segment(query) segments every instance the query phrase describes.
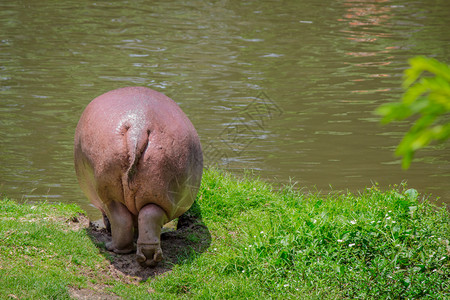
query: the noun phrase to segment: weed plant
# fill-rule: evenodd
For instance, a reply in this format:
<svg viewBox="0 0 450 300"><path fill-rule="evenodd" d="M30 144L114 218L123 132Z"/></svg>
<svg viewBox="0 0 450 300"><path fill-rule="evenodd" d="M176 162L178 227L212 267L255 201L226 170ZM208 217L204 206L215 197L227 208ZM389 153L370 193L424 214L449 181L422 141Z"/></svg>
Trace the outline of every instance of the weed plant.
<svg viewBox="0 0 450 300"><path fill-rule="evenodd" d="M450 299L450 234L449 213L443 208L438 208L422 197L414 190L401 185L382 192L377 185L355 194L349 193L322 195L301 193L292 184L277 192L271 185L249 176L239 179L227 173L211 169L205 171L197 201L202 217L212 236L211 247L204 252L186 257L168 273L150 279L137 285L128 284L119 278L113 283L107 276L109 262L103 257L84 231L69 231L65 222L80 211L76 206L19 205L9 200L0 201L0 298L18 294L23 298L68 298L67 287L85 287L105 285L107 290L125 299L272 299Z"/></svg>

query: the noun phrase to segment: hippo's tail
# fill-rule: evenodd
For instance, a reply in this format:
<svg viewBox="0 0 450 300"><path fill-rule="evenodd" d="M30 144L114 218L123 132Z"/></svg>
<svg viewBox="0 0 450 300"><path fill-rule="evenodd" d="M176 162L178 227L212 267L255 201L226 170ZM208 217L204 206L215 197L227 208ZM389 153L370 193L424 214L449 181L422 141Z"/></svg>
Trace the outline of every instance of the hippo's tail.
<svg viewBox="0 0 450 300"><path fill-rule="evenodd" d="M127 208L134 214L138 213L136 206L135 199L136 188L133 184L133 181L138 169L139 162L146 150L148 145L150 130L142 130L142 128L129 126L127 125L122 128L122 134L128 158L128 167L122 176L122 184L124 201Z"/></svg>
<svg viewBox="0 0 450 300"><path fill-rule="evenodd" d="M133 180L133 178L136 173L138 164L140 160L148 145L150 130L142 130L141 128L126 126L125 128L126 130L124 134L126 138L125 140L128 157L129 162L129 166L125 174L126 181L129 188Z"/></svg>

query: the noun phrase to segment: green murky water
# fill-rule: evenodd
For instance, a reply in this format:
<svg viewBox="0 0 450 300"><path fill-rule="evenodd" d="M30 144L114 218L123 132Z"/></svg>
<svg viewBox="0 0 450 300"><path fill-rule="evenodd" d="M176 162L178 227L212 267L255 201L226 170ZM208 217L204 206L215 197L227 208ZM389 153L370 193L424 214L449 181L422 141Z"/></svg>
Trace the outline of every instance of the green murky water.
<svg viewBox="0 0 450 300"><path fill-rule="evenodd" d="M393 152L402 134L408 127L408 122L382 127L372 112L381 103L399 98L402 72L407 66L407 59L418 54L431 56L448 63L450 43L450 1L343 1L300 1L38 1L1 1L0 6L0 192L17 199L77 202L92 214L96 214L78 188L72 164L73 133L80 114L89 101L108 90L131 85L147 86L162 92L176 100L195 125L202 140L207 165L215 164L239 174L245 169L252 169L264 179L284 183L293 178L299 187L327 192L331 189L357 191L378 182L382 187L407 181L409 186L441 198L438 202L450 204L450 159L449 142L420 152L409 171L403 171Z"/></svg>

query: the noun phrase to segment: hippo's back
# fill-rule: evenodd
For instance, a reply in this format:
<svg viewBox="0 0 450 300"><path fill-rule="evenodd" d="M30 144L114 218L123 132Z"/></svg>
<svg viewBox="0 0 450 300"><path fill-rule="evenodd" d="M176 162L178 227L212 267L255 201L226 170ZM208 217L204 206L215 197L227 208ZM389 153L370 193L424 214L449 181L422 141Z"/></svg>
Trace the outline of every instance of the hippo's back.
<svg viewBox="0 0 450 300"><path fill-rule="evenodd" d="M171 220L186 211L194 201L201 179L203 164L202 152L199 139L195 129L187 117L173 100L160 93L144 87L127 87L108 92L96 98L87 106L80 119L75 133L75 167L81 187L93 204L104 210L108 202L115 201L123 203L135 216L145 204L154 203L163 208Z"/></svg>

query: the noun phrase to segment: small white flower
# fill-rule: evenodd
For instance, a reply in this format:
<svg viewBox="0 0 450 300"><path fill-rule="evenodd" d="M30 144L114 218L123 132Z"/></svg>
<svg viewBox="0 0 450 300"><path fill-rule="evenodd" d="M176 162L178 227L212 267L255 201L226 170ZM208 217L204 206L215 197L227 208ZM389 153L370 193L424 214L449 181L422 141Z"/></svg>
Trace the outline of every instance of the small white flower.
<svg viewBox="0 0 450 300"><path fill-rule="evenodd" d="M390 220L391 218L392 217L387 217L386 220Z"/></svg>
<svg viewBox="0 0 450 300"><path fill-rule="evenodd" d="M351 247L355 246L355 243L352 243L347 246Z"/></svg>
<svg viewBox="0 0 450 300"><path fill-rule="evenodd" d="M242 273L245 273L245 270L242 270Z"/></svg>
<svg viewBox="0 0 450 300"><path fill-rule="evenodd" d="M253 245L249 245L249 248L253 247L251 246Z"/></svg>
<svg viewBox="0 0 450 300"><path fill-rule="evenodd" d="M263 230L262 232L261 230L260 234L264 234Z"/></svg>
<svg viewBox="0 0 450 300"><path fill-rule="evenodd" d="M397 221L393 221L391 222L395 224L396 222Z"/></svg>
<svg viewBox="0 0 450 300"><path fill-rule="evenodd" d="M212 249L215 251L217 251L217 248Z"/></svg>
<svg viewBox="0 0 450 300"><path fill-rule="evenodd" d="M391 213L393 211L389 210L388 213Z"/></svg>
<svg viewBox="0 0 450 300"><path fill-rule="evenodd" d="M355 220L350 221L351 225L352 223L353 225L357 223Z"/></svg>
<svg viewBox="0 0 450 300"><path fill-rule="evenodd" d="M344 240L338 239L337 242L342 243L343 241Z"/></svg>
<svg viewBox="0 0 450 300"><path fill-rule="evenodd" d="M375 222L375 221L371 221L370 224L376 223Z"/></svg>
<svg viewBox="0 0 450 300"><path fill-rule="evenodd" d="M289 287L289 284L285 284L284 287Z"/></svg>

